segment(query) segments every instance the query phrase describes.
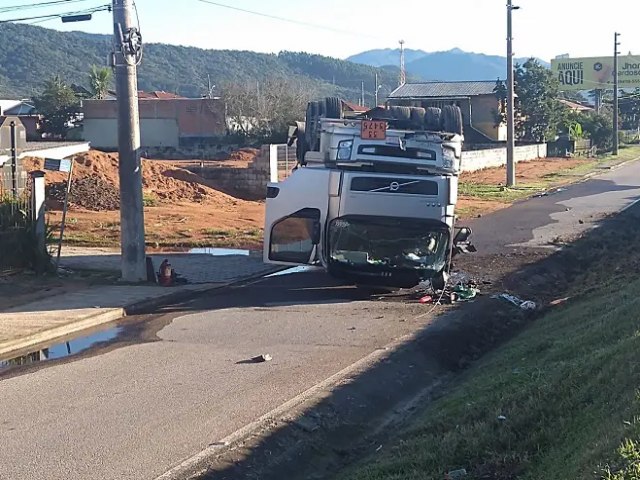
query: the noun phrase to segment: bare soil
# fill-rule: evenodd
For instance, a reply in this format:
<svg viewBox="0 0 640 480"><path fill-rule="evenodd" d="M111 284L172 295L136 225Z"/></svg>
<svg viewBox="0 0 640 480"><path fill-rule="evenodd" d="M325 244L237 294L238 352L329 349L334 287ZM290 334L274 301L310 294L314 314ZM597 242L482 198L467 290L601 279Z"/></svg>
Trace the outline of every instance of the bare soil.
<svg viewBox="0 0 640 480"><path fill-rule="evenodd" d="M174 248L212 245L257 248L261 245L261 232L264 220L264 202L245 201L219 189L216 184L199 176L184 168L190 161L164 161L142 159L143 191L145 207L145 223L148 246L159 248ZM119 180L117 155L93 150L75 157L66 234L68 243L90 246L104 246L117 245L119 241ZM46 178L48 193L47 206L50 224L55 227L61 220L67 173L47 172ZM250 148L233 153L228 160L223 160L220 164L246 168L254 159L258 152ZM29 171L43 168L43 159L26 158L23 163Z"/></svg>
<svg viewBox="0 0 640 480"><path fill-rule="evenodd" d="M563 170L567 170L589 162L589 159L575 158L548 158L518 163L516 167L516 179L518 183L536 183L548 176ZM484 169L474 172L463 173L459 178L463 182L481 184L504 185L506 177L506 167Z"/></svg>

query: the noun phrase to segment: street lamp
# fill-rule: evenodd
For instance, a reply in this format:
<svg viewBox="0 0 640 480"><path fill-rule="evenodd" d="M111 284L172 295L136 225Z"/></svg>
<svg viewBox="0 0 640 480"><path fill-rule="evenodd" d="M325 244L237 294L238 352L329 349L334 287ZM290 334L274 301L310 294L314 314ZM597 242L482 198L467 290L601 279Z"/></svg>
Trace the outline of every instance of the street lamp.
<svg viewBox="0 0 640 480"><path fill-rule="evenodd" d="M515 99L514 86L513 51L512 16L512 11L521 7L512 5L512 0L507 0L507 88L507 178L506 180L507 186L514 186L516 182L515 171L515 128L514 124L515 120L514 97Z"/></svg>

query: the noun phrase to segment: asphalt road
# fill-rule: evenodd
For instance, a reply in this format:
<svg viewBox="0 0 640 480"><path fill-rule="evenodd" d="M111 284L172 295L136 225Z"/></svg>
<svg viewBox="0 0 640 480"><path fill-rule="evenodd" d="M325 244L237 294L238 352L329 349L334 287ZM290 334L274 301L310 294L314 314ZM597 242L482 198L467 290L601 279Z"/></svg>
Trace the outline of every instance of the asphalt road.
<svg viewBox="0 0 640 480"><path fill-rule="evenodd" d="M371 352L404 335L418 331L431 321L423 305L372 301L356 289L336 284L321 273L310 272L267 278L252 284L219 292L148 320L145 329L132 329L122 343L75 358L21 371L0 379L0 479L151 479ZM472 222L476 244L482 252L498 252L508 245L546 246L556 237L577 234L604 216L623 208L640 197L640 163L635 163L546 197L536 198ZM259 364L242 362L263 352L273 356L273 361Z"/></svg>

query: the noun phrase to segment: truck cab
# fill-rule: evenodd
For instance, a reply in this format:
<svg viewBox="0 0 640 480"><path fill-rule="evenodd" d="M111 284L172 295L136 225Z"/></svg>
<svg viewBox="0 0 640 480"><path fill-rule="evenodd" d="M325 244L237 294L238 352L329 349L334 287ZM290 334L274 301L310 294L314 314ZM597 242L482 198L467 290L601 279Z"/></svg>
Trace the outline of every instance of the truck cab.
<svg viewBox="0 0 640 480"><path fill-rule="evenodd" d="M315 265L324 267L329 274L355 283L397 287L411 287L422 281L442 276L447 269L456 242L460 243L460 235L454 240L455 205L457 201L462 132L440 132L424 122L424 111L413 115L421 121L408 122L414 112L400 111L400 121L393 120L394 110L373 111L355 119L333 118L341 113L331 108L335 101L327 98L324 111L318 105L295 130L299 165L285 181L268 184L267 193L264 250L264 262L286 265Z"/></svg>

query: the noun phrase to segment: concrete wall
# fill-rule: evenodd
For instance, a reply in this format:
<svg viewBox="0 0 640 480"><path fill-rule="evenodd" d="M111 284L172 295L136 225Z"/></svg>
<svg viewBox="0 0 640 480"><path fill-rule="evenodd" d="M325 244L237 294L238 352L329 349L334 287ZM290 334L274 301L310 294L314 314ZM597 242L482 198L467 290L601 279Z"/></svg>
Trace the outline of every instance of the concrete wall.
<svg viewBox="0 0 640 480"><path fill-rule="evenodd" d="M161 147L179 147L179 138L178 125L176 119L156 119L140 118L140 124L141 146L144 147L156 146ZM83 137L91 143L92 147L100 149L106 149L108 150L117 148L118 143L117 138L117 119L97 119L85 119L83 122Z"/></svg>
<svg viewBox="0 0 640 480"><path fill-rule="evenodd" d="M499 167L505 165L507 159L506 148L500 148L496 149L466 151L462 152L462 163L461 168L463 172L472 172L486 168ZM518 162L532 160L547 157L547 144L537 144L526 146L516 147L515 152L515 161Z"/></svg>
<svg viewBox="0 0 640 480"><path fill-rule="evenodd" d="M215 180L222 190L249 200L264 200L266 197L266 188L267 184L270 180L270 149L268 145L264 145L261 149L260 155L246 168L220 167L213 165L202 167L193 167L189 169L206 179Z"/></svg>

